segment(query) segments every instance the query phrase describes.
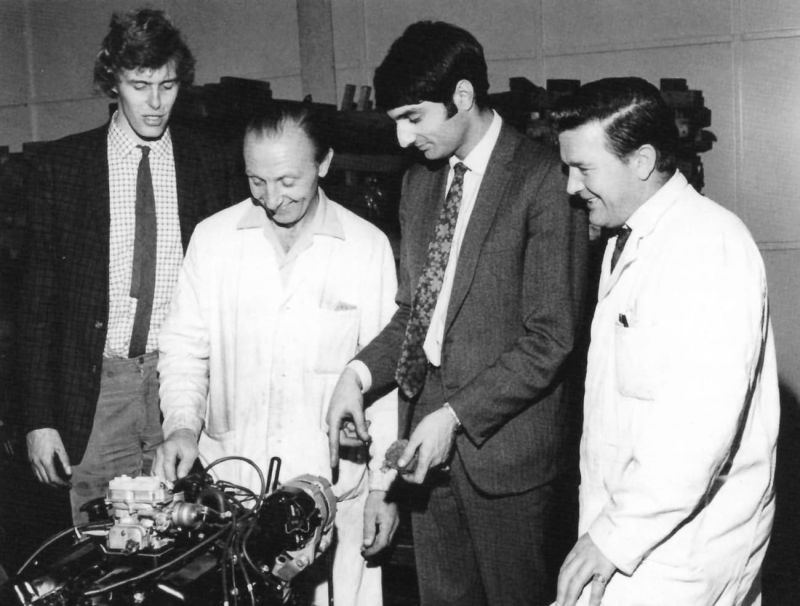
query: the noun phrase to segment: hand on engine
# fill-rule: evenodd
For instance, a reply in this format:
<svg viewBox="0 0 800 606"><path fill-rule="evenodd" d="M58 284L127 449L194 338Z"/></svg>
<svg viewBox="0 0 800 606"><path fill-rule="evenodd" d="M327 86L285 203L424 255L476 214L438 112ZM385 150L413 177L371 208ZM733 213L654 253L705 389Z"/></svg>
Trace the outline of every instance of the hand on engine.
<svg viewBox="0 0 800 606"><path fill-rule="evenodd" d="M41 428L29 431L26 438L29 461L38 480L43 483L53 486L70 487L69 478L72 474L70 462L59 433L55 428Z"/></svg>
<svg viewBox="0 0 800 606"><path fill-rule="evenodd" d="M362 554L364 558L369 558L377 554L388 546L391 542L399 522L398 510L396 504L385 500L387 492L382 490L373 490L368 493L364 511L364 533Z"/></svg>
<svg viewBox="0 0 800 606"><path fill-rule="evenodd" d="M187 475L198 456L197 436L190 429L179 429L172 432L162 444L158 447L153 466L153 473L161 478L172 482Z"/></svg>

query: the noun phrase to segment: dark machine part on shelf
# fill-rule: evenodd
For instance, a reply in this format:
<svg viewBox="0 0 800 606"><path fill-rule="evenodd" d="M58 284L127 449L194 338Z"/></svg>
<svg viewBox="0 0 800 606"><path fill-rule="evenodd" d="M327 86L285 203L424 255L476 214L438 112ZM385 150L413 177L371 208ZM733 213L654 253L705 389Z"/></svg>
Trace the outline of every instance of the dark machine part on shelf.
<svg viewBox="0 0 800 606"><path fill-rule="evenodd" d="M278 485L280 459L272 459L267 481L252 461L239 457L225 457L175 483L171 488L156 477L118 477L111 481L103 504L89 503L90 523L56 533L35 551L14 576L0 588L0 604L19 606L156 606L240 604L253 606L294 605L291 580L309 566L325 547L324 537L332 531L337 506L329 481L319 476L303 475ZM261 493L220 480L213 480L208 472L216 463L237 458L255 467L261 480Z"/></svg>

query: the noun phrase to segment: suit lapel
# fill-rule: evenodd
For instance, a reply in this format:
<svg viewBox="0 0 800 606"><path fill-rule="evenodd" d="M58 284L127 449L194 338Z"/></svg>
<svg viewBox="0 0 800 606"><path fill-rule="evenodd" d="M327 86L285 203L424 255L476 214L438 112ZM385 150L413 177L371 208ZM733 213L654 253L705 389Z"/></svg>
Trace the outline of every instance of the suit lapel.
<svg viewBox="0 0 800 606"><path fill-rule="evenodd" d="M516 146L517 140L509 126L504 123L483 177L463 241L457 264L452 291L448 308L445 329L447 331L464 300L472 281L482 245L494 220L498 207L507 197L505 191L510 185L510 166Z"/></svg>
<svg viewBox="0 0 800 606"><path fill-rule="evenodd" d="M406 257L410 295L413 300L419 280L427 262L428 247L434 239L437 224L444 202L446 182L449 169L449 165L445 162L441 167L429 166L419 166L419 176L406 180L403 195L405 206L401 213L406 218L404 222L401 245L402 252Z"/></svg>
<svg viewBox="0 0 800 606"><path fill-rule="evenodd" d="M82 222L95 237L96 242L103 244L103 265L107 268L108 264L110 231L110 196L107 135L108 126L95 129L85 149L86 155L83 160L85 169L86 180L83 185L86 196L86 203L82 205L85 210L86 214ZM96 238L99 233L100 239Z"/></svg>
<svg viewBox="0 0 800 606"><path fill-rule="evenodd" d="M436 228L445 200L447 179L450 168L446 162L441 169L433 173L430 179L426 181L425 188L415 197L422 202L419 213L420 219L420 225L426 226L423 241L425 245L422 251L424 264L427 258L428 244L434 240ZM434 203L430 203L433 199Z"/></svg>
<svg viewBox="0 0 800 606"><path fill-rule="evenodd" d="M67 238L63 251L79 265L80 286L70 290L67 296L72 299L75 306L95 319L107 318L108 310L110 240L110 199L107 134L109 129L107 125L88 132L71 151L70 166L66 167L65 178L71 175L76 179L70 183L65 183L65 208L71 212L63 219L65 224L60 228ZM94 331L89 338L99 340L93 346L102 352L102 342L105 337L105 331Z"/></svg>

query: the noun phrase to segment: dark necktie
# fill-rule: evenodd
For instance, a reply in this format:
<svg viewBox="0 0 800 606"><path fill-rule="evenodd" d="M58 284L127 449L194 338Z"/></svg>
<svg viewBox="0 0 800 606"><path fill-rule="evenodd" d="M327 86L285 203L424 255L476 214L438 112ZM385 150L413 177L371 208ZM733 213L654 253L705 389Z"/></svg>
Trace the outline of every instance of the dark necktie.
<svg viewBox="0 0 800 606"><path fill-rule="evenodd" d="M434 237L428 247L426 264L420 277L415 293L395 376L399 387L410 398L414 397L421 389L424 383L427 367L427 360L423 347L432 316L442 285L444 273L449 257L454 230L462 197L464 175L468 169L462 162L453 166L454 176L437 224Z"/></svg>
<svg viewBox="0 0 800 606"><path fill-rule="evenodd" d="M130 296L137 299L137 303L129 350L129 358L143 355L146 351L152 308L156 274L157 226L153 188L149 160L150 147L139 146L142 151L137 177L135 216L135 234Z"/></svg>
<svg viewBox="0 0 800 606"><path fill-rule="evenodd" d="M631 229L628 225L623 225L617 229L616 234L617 239L616 241L614 250L612 254L610 268L610 273L613 271L631 233Z"/></svg>

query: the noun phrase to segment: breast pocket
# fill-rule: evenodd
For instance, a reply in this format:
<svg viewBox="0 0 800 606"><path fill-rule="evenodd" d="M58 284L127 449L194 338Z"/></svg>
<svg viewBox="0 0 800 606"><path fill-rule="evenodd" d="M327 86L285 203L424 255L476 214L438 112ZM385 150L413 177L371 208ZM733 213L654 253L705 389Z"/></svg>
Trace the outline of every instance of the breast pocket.
<svg viewBox="0 0 800 606"><path fill-rule="evenodd" d="M318 333L315 364L313 369L318 373L339 373L357 352L360 317L360 311L357 307L346 309L320 309L317 314L318 320Z"/></svg>
<svg viewBox="0 0 800 606"><path fill-rule="evenodd" d="M655 382L654 353L650 350L653 346L653 331L645 327L633 326L625 326L619 323L615 327L615 334L614 338L617 388L621 395L642 400L653 400L655 393Z"/></svg>

